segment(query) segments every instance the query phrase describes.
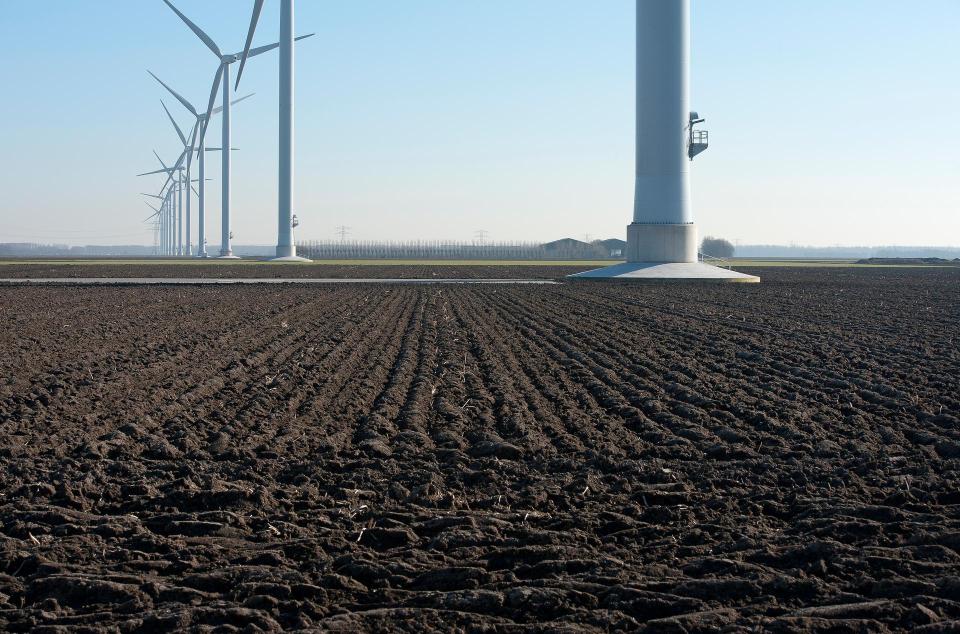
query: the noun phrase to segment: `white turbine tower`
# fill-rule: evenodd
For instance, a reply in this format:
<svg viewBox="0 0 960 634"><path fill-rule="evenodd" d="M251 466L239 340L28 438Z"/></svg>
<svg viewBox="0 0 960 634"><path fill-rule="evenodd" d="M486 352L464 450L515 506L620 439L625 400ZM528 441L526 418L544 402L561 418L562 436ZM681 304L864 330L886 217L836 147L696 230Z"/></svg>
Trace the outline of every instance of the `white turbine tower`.
<svg viewBox="0 0 960 634"><path fill-rule="evenodd" d="M278 181L278 239L275 261L310 261L296 255L296 246L293 239L294 152L294 40L294 21L295 17L293 0L281 0L280 23L279 102L279 152ZM237 75L236 86L238 88L246 60L255 53L250 49L263 7L265 0L255 0L249 29L241 62Z"/></svg>
<svg viewBox="0 0 960 634"><path fill-rule="evenodd" d="M241 59L241 54L223 54L215 42L201 29L191 21L168 0L163 0L177 15L217 57L220 64L214 79L207 111L200 134L201 145L205 139L206 130L210 122L221 82L223 82L222 109L223 113L222 126L222 148L231 148L231 99L230 66ZM231 240L230 208L231 200L231 161L230 152L226 151L222 153L222 221L221 225L222 239L220 258L233 259ZM245 57L257 56L279 47L279 42L245 52ZM314 35L309 34L295 39L299 40Z"/></svg>
<svg viewBox="0 0 960 634"><path fill-rule="evenodd" d="M577 275L584 278L660 279L707 279L741 281L759 281L759 279L699 262L697 236L690 204L689 187L689 166L693 158L706 149L707 134L693 130L695 124L704 121L689 108L690 58L690 0L636 0L637 32L636 61L637 83L636 119L636 189L633 219L627 230L627 263Z"/></svg>
<svg viewBox="0 0 960 634"><path fill-rule="evenodd" d="M149 74L183 105L195 118L195 125L190 143L190 147L199 154L198 159L199 178L198 205L198 257L204 258L208 257L206 250L205 209L205 180L205 153L209 151L220 151L220 148L206 148L201 134L197 131L204 126L207 118L207 113L200 114L192 104L148 69ZM255 92L230 102L231 107L253 96ZM190 176L193 153L187 158L187 172ZM211 111L210 116L218 114L222 111L223 107L217 107ZM188 199L188 219L189 217L189 197ZM198 146L198 137L200 137Z"/></svg>

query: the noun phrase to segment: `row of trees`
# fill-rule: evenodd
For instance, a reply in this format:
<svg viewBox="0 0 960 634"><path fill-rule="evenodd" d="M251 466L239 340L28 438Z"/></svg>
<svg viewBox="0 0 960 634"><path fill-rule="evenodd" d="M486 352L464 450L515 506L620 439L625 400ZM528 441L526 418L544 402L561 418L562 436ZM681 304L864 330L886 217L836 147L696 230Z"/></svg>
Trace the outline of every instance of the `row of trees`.
<svg viewBox="0 0 960 634"><path fill-rule="evenodd" d="M702 241L700 251L705 255L716 258L732 258L735 253L735 248L732 243L724 239L707 236Z"/></svg>
<svg viewBox="0 0 960 634"><path fill-rule="evenodd" d="M568 238L547 243L523 242L499 242L417 241L395 242L357 241L306 241L298 244L298 253L311 259L452 259L499 260L617 260L622 258L625 244L622 240L600 240L587 243Z"/></svg>
<svg viewBox="0 0 960 634"><path fill-rule="evenodd" d="M530 242L503 242L491 243L435 241L382 242L368 241L306 241L298 244L297 249L299 254L314 260L335 259L454 259L527 260L551 259L549 255L542 244Z"/></svg>
<svg viewBox="0 0 960 634"><path fill-rule="evenodd" d="M444 241L417 241L395 242L365 241L307 241L299 243L297 247L298 252L305 257L316 260L335 259L429 259L522 260L566 260L589 259L615 259L621 257L622 252L601 242L587 243L567 239L545 244L530 242L497 242L491 243ZM729 241L707 236L701 243L701 252L710 257L721 258L733 257L735 249Z"/></svg>

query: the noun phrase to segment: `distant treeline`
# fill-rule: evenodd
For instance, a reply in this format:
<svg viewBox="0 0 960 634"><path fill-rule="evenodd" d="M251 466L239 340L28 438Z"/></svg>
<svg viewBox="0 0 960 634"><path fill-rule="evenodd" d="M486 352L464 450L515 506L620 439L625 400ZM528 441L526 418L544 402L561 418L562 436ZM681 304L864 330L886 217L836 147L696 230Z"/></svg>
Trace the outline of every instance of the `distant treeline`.
<svg viewBox="0 0 960 634"><path fill-rule="evenodd" d="M601 242L589 243L572 240L562 240L551 243L521 242L493 242L419 241L395 242L365 241L307 241L299 243L297 247L298 254L313 260L364 259L513 260L581 260L614 259L620 256L620 250L611 250Z"/></svg>
<svg viewBox="0 0 960 634"><path fill-rule="evenodd" d="M107 245L79 246L57 245L30 243L0 243L0 257L95 257L125 256L148 257L155 255L155 250L153 246L131 245Z"/></svg>
<svg viewBox="0 0 960 634"><path fill-rule="evenodd" d="M548 243L528 242L495 242L419 241L395 242L371 241L306 241L298 244L298 250L304 255L313 259L503 259L526 260L597 260L622 258L626 242L616 239L588 242L571 239L563 239ZM905 247L901 246L859 247L842 246L824 247L769 245L736 245L734 257L757 258L819 258L823 259L914 258L941 258L949 260L960 258L960 247ZM150 257L155 255L154 247L139 245L99 245L77 246L31 243L0 243L0 257L12 258L49 257ZM234 253L244 257L271 257L275 252L274 245L234 245ZM213 256L219 251L215 244L207 247Z"/></svg>
<svg viewBox="0 0 960 634"><path fill-rule="evenodd" d="M757 258L817 258L830 259L834 258L847 259L888 258L933 258L954 259L960 257L960 247L922 247L891 246L871 247L842 246L824 247L769 245L738 245L735 250L736 257Z"/></svg>

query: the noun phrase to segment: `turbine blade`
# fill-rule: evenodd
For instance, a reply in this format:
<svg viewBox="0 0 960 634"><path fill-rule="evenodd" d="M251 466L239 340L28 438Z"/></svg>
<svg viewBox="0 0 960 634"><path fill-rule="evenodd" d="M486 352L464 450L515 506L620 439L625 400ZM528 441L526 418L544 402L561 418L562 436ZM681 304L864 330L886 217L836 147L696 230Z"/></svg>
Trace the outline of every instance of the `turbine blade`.
<svg viewBox="0 0 960 634"><path fill-rule="evenodd" d="M222 54L219 48L213 40L208 35L181 12L168 0L163 0L180 18L200 39L217 57L222 59Z"/></svg>
<svg viewBox="0 0 960 634"><path fill-rule="evenodd" d="M231 105L235 105L252 97L257 93L251 93L243 97L237 99L231 102Z"/></svg>
<svg viewBox="0 0 960 634"><path fill-rule="evenodd" d="M254 96L257 93L252 93L250 94L235 100L231 101L231 105L235 105L241 102ZM223 109L221 105L213 110L212 114L219 114Z"/></svg>
<svg viewBox="0 0 960 634"><path fill-rule="evenodd" d="M275 49L279 47L279 43L272 44L252 49L248 53L248 59L270 51Z"/></svg>
<svg viewBox="0 0 960 634"><path fill-rule="evenodd" d="M185 149L181 154L177 162L174 167L170 172L167 182L164 187L173 182L174 174L178 174L181 168L186 154L189 152Z"/></svg>
<svg viewBox="0 0 960 634"><path fill-rule="evenodd" d="M174 119L162 99L161 103L169 119L173 125L182 143L186 145L187 141L181 129Z"/></svg>
<svg viewBox="0 0 960 634"><path fill-rule="evenodd" d="M147 72L169 92L194 115L199 116L193 105L153 73L149 69Z"/></svg>
<svg viewBox="0 0 960 634"><path fill-rule="evenodd" d="M165 170L169 171L169 169L167 166L160 157L154 149L153 151L154 154Z"/></svg>
<svg viewBox="0 0 960 634"><path fill-rule="evenodd" d="M279 47L279 42L277 42L272 44L256 48L249 51L248 57L254 57L261 54L271 51ZM315 35L315 33L311 33L303 36L296 37L294 41L299 41L311 37Z"/></svg>
<svg viewBox="0 0 960 634"><path fill-rule="evenodd" d="M236 80L235 89L239 87L243 71L250 52L251 47L254 36L262 10L264 4L264 0L255 0L253 10L252 16L243 53L238 70Z"/></svg>
<svg viewBox="0 0 960 634"><path fill-rule="evenodd" d="M215 76L206 114L204 117L202 131L200 135L200 142L203 143L210 121L223 76L224 72L224 65L221 63Z"/></svg>
<svg viewBox="0 0 960 634"><path fill-rule="evenodd" d="M191 168L194 151L199 127L199 120L194 123L189 146L185 142L185 150L188 156L187 161L187 170L189 174Z"/></svg>
<svg viewBox="0 0 960 634"><path fill-rule="evenodd" d="M158 174L164 174L169 173L170 170L166 169L160 169L162 170L158 170L136 175L139 177Z"/></svg>
<svg viewBox="0 0 960 634"><path fill-rule="evenodd" d="M163 197L158 195L143 193L141 193L141 195L157 199L162 199Z"/></svg>

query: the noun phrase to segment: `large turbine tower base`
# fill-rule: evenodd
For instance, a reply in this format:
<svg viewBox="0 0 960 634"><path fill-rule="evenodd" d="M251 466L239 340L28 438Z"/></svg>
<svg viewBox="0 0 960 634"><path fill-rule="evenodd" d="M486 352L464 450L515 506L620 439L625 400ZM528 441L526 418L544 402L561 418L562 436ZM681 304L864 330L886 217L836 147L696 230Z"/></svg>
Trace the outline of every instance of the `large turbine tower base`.
<svg viewBox="0 0 960 634"><path fill-rule="evenodd" d="M582 279L659 280L697 280L759 282L759 278L699 262L697 234L690 203L689 182L690 163L692 158L706 149L706 133L694 130L695 124L703 122L697 113L690 111L689 87L690 69L690 0L636 0L637 17L636 60L636 182L633 221L627 228L627 263L570 276Z"/></svg>
<svg viewBox="0 0 960 634"><path fill-rule="evenodd" d="M662 262L689 263L698 261L697 227L692 223L686 224L654 224L632 223L627 228L627 247L626 258L628 262Z"/></svg>

